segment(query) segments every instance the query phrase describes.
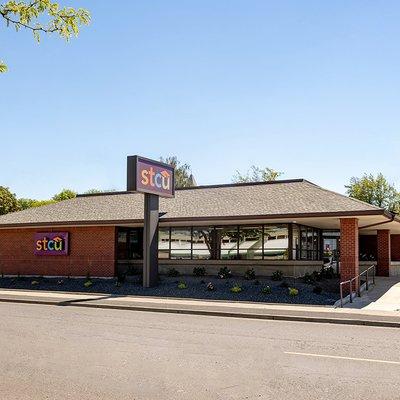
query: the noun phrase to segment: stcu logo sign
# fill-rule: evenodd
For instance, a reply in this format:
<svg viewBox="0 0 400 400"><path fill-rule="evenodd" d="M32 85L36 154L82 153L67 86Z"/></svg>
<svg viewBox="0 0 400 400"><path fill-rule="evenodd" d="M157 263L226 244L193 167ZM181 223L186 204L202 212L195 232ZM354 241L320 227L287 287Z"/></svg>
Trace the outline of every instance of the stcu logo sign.
<svg viewBox="0 0 400 400"><path fill-rule="evenodd" d="M174 168L167 164L137 156L128 156L128 181L127 190L158 195L162 197L174 197L174 189L175 185L174 172Z"/></svg>

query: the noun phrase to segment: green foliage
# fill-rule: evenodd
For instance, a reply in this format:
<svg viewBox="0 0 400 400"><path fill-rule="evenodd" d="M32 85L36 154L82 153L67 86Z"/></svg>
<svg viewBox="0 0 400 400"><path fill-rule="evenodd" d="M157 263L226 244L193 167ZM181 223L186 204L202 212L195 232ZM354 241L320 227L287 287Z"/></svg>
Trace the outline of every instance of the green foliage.
<svg viewBox="0 0 400 400"><path fill-rule="evenodd" d="M230 288L230 292L233 293L238 293L242 292L242 288L239 284L235 284L234 286Z"/></svg>
<svg viewBox="0 0 400 400"><path fill-rule="evenodd" d="M396 212L400 212L400 195L397 191L394 186L389 183L382 173L378 173L376 177L372 174L364 174L361 178L351 177L349 185L345 186L347 190L347 194L351 197L390 211Z"/></svg>
<svg viewBox="0 0 400 400"><path fill-rule="evenodd" d="M221 267L219 271L218 276L220 279L227 279L232 277L232 273L230 269L226 267Z"/></svg>
<svg viewBox="0 0 400 400"><path fill-rule="evenodd" d="M55 203L55 201L53 200L38 200L26 198L22 198L18 199L18 205L20 210L24 210L29 208L38 207Z"/></svg>
<svg viewBox="0 0 400 400"><path fill-rule="evenodd" d="M0 5L0 15L6 22L7 27L13 26L17 32L22 28L31 31L36 41L40 42L40 33L56 34L68 41L73 36L78 36L80 26L89 24L91 19L88 11L81 8L75 9L71 7L60 7L59 3L49 0L37 0L25 1L11 0ZM8 71L4 63L0 62L0 73Z"/></svg>
<svg viewBox="0 0 400 400"><path fill-rule="evenodd" d="M175 168L175 187L177 188L190 187L197 186L194 178L191 172L191 167L188 163L183 164L178 160L176 156L169 156L164 159L161 156L160 161L170 165Z"/></svg>
<svg viewBox="0 0 400 400"><path fill-rule="evenodd" d="M167 273L167 276L170 277L176 277L180 276L180 272L174 268L170 268Z"/></svg>
<svg viewBox="0 0 400 400"><path fill-rule="evenodd" d="M283 278L283 272L280 270L275 271L272 275L271 278L274 281L281 281Z"/></svg>
<svg viewBox="0 0 400 400"><path fill-rule="evenodd" d="M336 274L335 275L335 271L332 266L327 268L322 268L320 274L323 278L329 279L333 279L334 278Z"/></svg>
<svg viewBox="0 0 400 400"><path fill-rule="evenodd" d="M244 278L247 280L254 280L256 278L256 274L254 269L252 268L248 268L250 269L247 269L244 275Z"/></svg>
<svg viewBox="0 0 400 400"><path fill-rule="evenodd" d="M18 202L16 197L15 194L11 193L9 189L9 188L1 186L0 187L0 215L2 215L19 210Z"/></svg>
<svg viewBox="0 0 400 400"><path fill-rule="evenodd" d="M180 281L182 282L179 282L177 287L179 288L177 289L187 289L188 286L187 285L184 281Z"/></svg>
<svg viewBox="0 0 400 400"><path fill-rule="evenodd" d="M90 280L86 280L88 281L85 281L84 286L86 288L88 288L92 286L93 284L94 283Z"/></svg>
<svg viewBox="0 0 400 400"><path fill-rule="evenodd" d="M283 173L267 167L262 169L254 165L252 165L248 171L244 174L243 174L237 170L233 178L233 183L242 183L251 182L274 181L280 177Z"/></svg>
<svg viewBox="0 0 400 400"><path fill-rule="evenodd" d="M56 201L56 202L70 199L75 198L77 195L77 193L72 190L68 189L63 189L61 192L53 196L52 200Z"/></svg>
<svg viewBox="0 0 400 400"><path fill-rule="evenodd" d="M271 294L272 292L272 290L270 286L266 286L262 288L261 292L264 294Z"/></svg>
<svg viewBox="0 0 400 400"><path fill-rule="evenodd" d="M288 293L290 297L295 297L297 296L299 292L298 289L294 288L289 288Z"/></svg>
<svg viewBox="0 0 400 400"><path fill-rule="evenodd" d="M206 269L203 267L194 267L193 271L193 275L198 277L205 276L206 272Z"/></svg>
<svg viewBox="0 0 400 400"><path fill-rule="evenodd" d="M315 281L315 277L314 275L307 272L307 274L306 272L303 278L304 282L304 283L309 284L313 284Z"/></svg>

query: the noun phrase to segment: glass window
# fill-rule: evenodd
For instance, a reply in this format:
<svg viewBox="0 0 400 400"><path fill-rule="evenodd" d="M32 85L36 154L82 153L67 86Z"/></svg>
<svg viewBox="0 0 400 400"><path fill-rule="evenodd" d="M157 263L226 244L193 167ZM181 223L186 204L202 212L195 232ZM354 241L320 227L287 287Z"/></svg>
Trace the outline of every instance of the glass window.
<svg viewBox="0 0 400 400"><path fill-rule="evenodd" d="M170 247L170 259L191 259L192 237L191 228L171 228Z"/></svg>
<svg viewBox="0 0 400 400"><path fill-rule="evenodd" d="M293 242L292 256L293 260L297 260L300 259L300 230L298 225L293 224L292 227L292 238L293 236L292 244Z"/></svg>
<svg viewBox="0 0 400 400"><path fill-rule="evenodd" d="M124 260L128 259L128 247L127 236L128 232L125 230L118 230L117 239L117 259L120 260Z"/></svg>
<svg viewBox="0 0 400 400"><path fill-rule="evenodd" d="M238 227L236 226L234 227L230 227L218 228L217 233L218 231L218 251L219 259L238 259Z"/></svg>
<svg viewBox="0 0 400 400"><path fill-rule="evenodd" d="M159 232L158 233L159 237L159 241L158 248L159 246L158 257L160 259L169 259L170 257L170 229L168 228L159 228Z"/></svg>
<svg viewBox="0 0 400 400"><path fill-rule="evenodd" d="M275 225L264 225L264 259L269 260L288 260L288 249L289 245L288 232L288 224L279 224Z"/></svg>
<svg viewBox="0 0 400 400"><path fill-rule="evenodd" d="M129 232L128 236L129 240L129 259L143 259L143 230L139 228L137 229L130 229Z"/></svg>
<svg viewBox="0 0 400 400"><path fill-rule="evenodd" d="M262 236L263 238L262 230L262 226L254 227L243 227L239 226L239 259L262 259Z"/></svg>
<svg viewBox="0 0 400 400"><path fill-rule="evenodd" d="M208 227L206 228L193 228L192 233L192 259L212 259L212 229Z"/></svg>

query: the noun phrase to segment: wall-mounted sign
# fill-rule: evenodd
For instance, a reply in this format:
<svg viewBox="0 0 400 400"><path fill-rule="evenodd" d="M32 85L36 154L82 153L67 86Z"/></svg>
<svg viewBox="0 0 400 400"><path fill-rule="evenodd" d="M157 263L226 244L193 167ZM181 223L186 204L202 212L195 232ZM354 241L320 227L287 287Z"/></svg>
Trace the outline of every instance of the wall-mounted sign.
<svg viewBox="0 0 400 400"><path fill-rule="evenodd" d="M163 197L174 197L175 186L174 169L173 167L167 164L137 156L129 156L128 159L127 182L127 190L153 194Z"/></svg>
<svg viewBox="0 0 400 400"><path fill-rule="evenodd" d="M39 256L48 255L52 256L57 255L68 255L68 232L49 232L47 233L35 233L34 238L34 254Z"/></svg>

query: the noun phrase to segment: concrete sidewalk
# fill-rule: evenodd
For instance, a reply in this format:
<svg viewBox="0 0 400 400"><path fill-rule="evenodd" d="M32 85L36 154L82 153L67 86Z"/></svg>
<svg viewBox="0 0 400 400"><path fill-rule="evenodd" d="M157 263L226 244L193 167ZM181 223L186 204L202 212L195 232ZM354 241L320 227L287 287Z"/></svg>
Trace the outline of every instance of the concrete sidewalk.
<svg viewBox="0 0 400 400"><path fill-rule="evenodd" d="M2 289L0 293L0 302L7 302L51 305L56 306L67 306L139 311L188 314L243 318L284 320L359 325L394 327L400 328L400 312L394 311L339 309L327 306L317 306L262 303L215 301L207 301L192 299L184 299L153 297L123 296L100 294L89 294L57 292Z"/></svg>

